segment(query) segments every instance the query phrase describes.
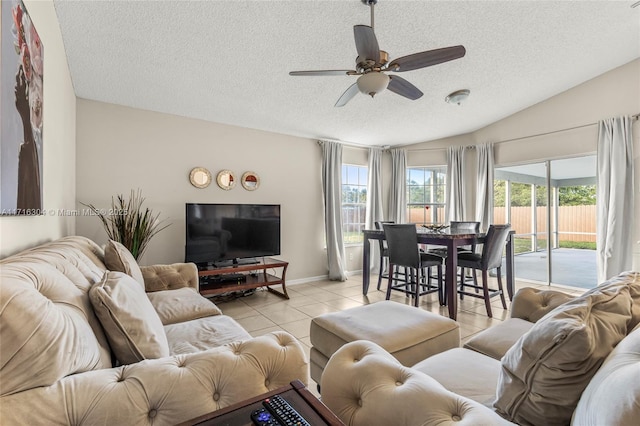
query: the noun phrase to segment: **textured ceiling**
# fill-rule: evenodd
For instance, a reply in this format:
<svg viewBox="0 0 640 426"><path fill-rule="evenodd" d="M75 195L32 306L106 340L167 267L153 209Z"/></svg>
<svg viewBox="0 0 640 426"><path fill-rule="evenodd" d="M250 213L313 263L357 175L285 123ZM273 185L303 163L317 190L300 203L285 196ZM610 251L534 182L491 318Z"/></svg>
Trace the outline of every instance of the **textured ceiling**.
<svg viewBox="0 0 640 426"><path fill-rule="evenodd" d="M394 145L421 142L474 131L639 57L640 53L640 8L631 9L632 1L420 1L380 0L375 9L375 30L381 49L388 51L391 59L421 51L461 44L467 48L466 57L443 64L399 74L425 92L423 97L413 102L386 90L373 99L360 93L342 109L333 106L342 93L357 79L352 76L312 77L291 77L289 70L353 69L356 55L352 25L369 23L369 9L358 0L298 1L80 1L54 0L76 93L78 97L217 122L311 138L325 138L366 145ZM444 103L447 93L464 88L472 90L469 99L461 106Z"/></svg>

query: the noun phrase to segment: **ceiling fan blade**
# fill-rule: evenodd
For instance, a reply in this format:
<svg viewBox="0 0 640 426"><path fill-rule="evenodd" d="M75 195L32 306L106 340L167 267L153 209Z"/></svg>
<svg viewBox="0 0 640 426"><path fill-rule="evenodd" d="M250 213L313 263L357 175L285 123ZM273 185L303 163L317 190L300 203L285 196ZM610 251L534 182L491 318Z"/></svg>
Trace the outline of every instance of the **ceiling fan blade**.
<svg viewBox="0 0 640 426"><path fill-rule="evenodd" d="M466 50L463 45L444 48L436 49L405 56L392 61L388 67L389 71L403 72L431 66L464 57Z"/></svg>
<svg viewBox="0 0 640 426"><path fill-rule="evenodd" d="M294 76L335 76L350 75L354 75L358 73L354 70L316 70L312 71L293 71L289 72L289 75Z"/></svg>
<svg viewBox="0 0 640 426"><path fill-rule="evenodd" d="M341 107L347 104L359 91L357 84L358 83L354 83L346 90L338 100L335 105L335 107Z"/></svg>
<svg viewBox="0 0 640 426"><path fill-rule="evenodd" d="M411 83L404 79L398 76L392 75L394 76L389 76L390 80L387 89L397 94L407 98L411 100L415 100L423 96L423 93L415 86Z"/></svg>
<svg viewBox="0 0 640 426"><path fill-rule="evenodd" d="M376 36L372 27L364 25L354 25L354 32L355 42L358 54L361 59L367 59L372 60L379 64L380 60L380 51Z"/></svg>

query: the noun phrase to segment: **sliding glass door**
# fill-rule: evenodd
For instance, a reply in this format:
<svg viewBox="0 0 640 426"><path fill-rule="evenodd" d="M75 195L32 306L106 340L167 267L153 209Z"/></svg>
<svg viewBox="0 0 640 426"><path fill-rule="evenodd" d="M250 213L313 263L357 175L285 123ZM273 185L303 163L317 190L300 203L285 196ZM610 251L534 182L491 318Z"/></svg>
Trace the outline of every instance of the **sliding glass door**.
<svg viewBox="0 0 640 426"><path fill-rule="evenodd" d="M497 168L495 172L495 208L494 215L496 223L510 223L516 232L515 247L516 258L515 263L516 279L589 288L597 286L595 247L595 179L596 162L595 156L568 159L554 160L517 166Z"/></svg>
<svg viewBox="0 0 640 426"><path fill-rule="evenodd" d="M553 254L551 258L552 282L586 288L591 288L597 286L596 251L596 180L595 174L597 165L595 156L589 156L563 160L554 160L550 162L551 170L551 180L554 184L554 210L552 214L556 217L553 238Z"/></svg>

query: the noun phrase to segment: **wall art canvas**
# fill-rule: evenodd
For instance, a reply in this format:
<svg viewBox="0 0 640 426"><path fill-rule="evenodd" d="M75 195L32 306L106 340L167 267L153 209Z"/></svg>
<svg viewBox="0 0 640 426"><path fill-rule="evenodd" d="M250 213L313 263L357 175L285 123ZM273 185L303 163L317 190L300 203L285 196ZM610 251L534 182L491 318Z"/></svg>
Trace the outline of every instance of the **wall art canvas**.
<svg viewBox="0 0 640 426"><path fill-rule="evenodd" d="M0 214L5 215L42 215L43 139L43 44L23 2L19 0L1 0L0 18L2 21L0 39Z"/></svg>

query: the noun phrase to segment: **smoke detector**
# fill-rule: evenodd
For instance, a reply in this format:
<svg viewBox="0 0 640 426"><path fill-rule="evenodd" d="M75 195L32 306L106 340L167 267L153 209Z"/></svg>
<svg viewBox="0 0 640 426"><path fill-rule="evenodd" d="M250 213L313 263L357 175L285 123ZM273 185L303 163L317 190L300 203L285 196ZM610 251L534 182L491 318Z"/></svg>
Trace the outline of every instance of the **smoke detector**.
<svg viewBox="0 0 640 426"><path fill-rule="evenodd" d="M461 89L463 90L458 90L451 93L445 98L446 103L451 103L459 105L468 98L470 94L470 90L466 89Z"/></svg>

